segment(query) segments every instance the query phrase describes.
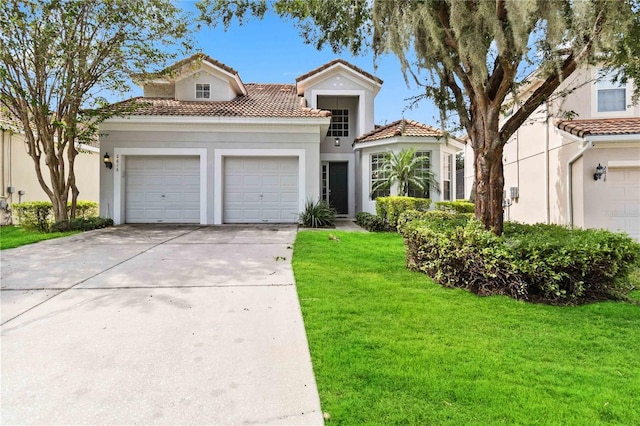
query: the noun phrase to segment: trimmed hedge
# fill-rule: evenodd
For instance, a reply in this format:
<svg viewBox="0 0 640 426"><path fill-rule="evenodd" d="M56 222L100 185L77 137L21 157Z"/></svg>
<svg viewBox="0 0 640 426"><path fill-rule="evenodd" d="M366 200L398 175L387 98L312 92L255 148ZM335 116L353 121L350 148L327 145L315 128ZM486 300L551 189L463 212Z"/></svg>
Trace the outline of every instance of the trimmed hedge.
<svg viewBox="0 0 640 426"><path fill-rule="evenodd" d="M11 208L16 212L19 225L26 229L37 230L41 232L49 232L49 230L54 223L53 207L51 202L47 201L36 201L32 202L14 203ZM78 200L76 203L76 218L89 218L97 216L98 212L98 202ZM70 213L71 207L71 203L67 202L67 212Z"/></svg>
<svg viewBox="0 0 640 426"><path fill-rule="evenodd" d="M475 204L469 201L458 200L456 201L439 201L435 203L436 210L446 211L453 213L475 213Z"/></svg>
<svg viewBox="0 0 640 426"><path fill-rule="evenodd" d="M377 215L389 229L395 230L397 227L399 217L405 211L410 210L427 211L431 204L431 200L426 198L419 198L399 196L390 196L388 197L378 197L376 200L376 209Z"/></svg>
<svg viewBox="0 0 640 426"><path fill-rule="evenodd" d="M355 223L367 230L371 232L382 232L387 230L385 225L381 218L376 215L366 212L360 212L356 214Z"/></svg>
<svg viewBox="0 0 640 426"><path fill-rule="evenodd" d="M560 305L572 305L601 300L622 298L633 289L628 277L629 273L640 263L640 245L627 235L603 230L573 230L557 225L528 225L505 222L504 234L499 237L488 231L475 218L443 212L429 212L418 218L403 217L399 228L407 248L407 265L410 269L422 271L444 286L465 288L478 295L504 294L517 299ZM408 216L416 213L408 212Z"/></svg>

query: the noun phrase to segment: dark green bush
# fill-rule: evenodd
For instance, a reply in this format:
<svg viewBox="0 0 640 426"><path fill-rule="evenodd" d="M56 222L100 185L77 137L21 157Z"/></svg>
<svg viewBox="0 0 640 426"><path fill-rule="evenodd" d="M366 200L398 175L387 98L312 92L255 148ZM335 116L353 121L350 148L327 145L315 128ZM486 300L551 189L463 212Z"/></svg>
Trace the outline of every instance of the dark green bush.
<svg viewBox="0 0 640 426"><path fill-rule="evenodd" d="M67 221L61 221L56 223L51 226L51 232L83 231L105 228L108 227L113 226L113 220L109 218L95 217L89 217L85 218L77 218Z"/></svg>
<svg viewBox="0 0 640 426"><path fill-rule="evenodd" d="M303 212L299 214L299 220L302 226L310 228L321 228L334 227L336 216L336 210L329 205L326 201L322 200L315 201L311 200L308 200L305 205Z"/></svg>
<svg viewBox="0 0 640 426"><path fill-rule="evenodd" d="M363 228L371 232L382 232L387 230L385 225L381 218L376 215L366 212L361 212L356 214L356 223Z"/></svg>
<svg viewBox="0 0 640 426"><path fill-rule="evenodd" d="M376 209L377 215L389 229L396 230L399 218L402 213L408 210L412 210L425 211L429 209L431 203L431 199L399 196L391 196L387 197L378 197L376 200Z"/></svg>
<svg viewBox="0 0 640 426"><path fill-rule="evenodd" d="M424 272L445 286L465 288L479 295L505 294L518 299L554 304L576 304L621 297L632 289L628 276L640 261L640 245L628 236L603 230L572 230L558 225L527 225L506 223L504 235L499 237L488 231L475 219L444 212L426 214L414 220L403 222L399 228L404 238L407 249L407 264L409 268Z"/></svg>
<svg viewBox="0 0 640 426"><path fill-rule="evenodd" d="M53 216L53 210L51 202L37 201L31 202L15 203L11 206L16 215L20 226L29 230L36 230L42 232L48 232Z"/></svg>
<svg viewBox="0 0 640 426"><path fill-rule="evenodd" d="M469 201L461 200L456 201L439 201L435 203L436 210L447 211L453 213L475 213L475 204Z"/></svg>

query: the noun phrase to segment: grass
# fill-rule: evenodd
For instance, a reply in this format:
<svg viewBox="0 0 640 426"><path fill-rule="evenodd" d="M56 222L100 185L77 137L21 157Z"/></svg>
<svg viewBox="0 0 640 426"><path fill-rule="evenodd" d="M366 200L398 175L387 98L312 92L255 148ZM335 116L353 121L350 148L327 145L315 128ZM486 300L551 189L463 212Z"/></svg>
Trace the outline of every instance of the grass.
<svg viewBox="0 0 640 426"><path fill-rule="evenodd" d="M629 303L604 302L576 307L559 307L529 304L498 296L481 298L462 290L442 288L422 274L409 271L404 267L404 249L401 237L395 234L371 234L324 231L299 233L295 245L293 265L323 411L330 415L329 424L449 424L453 425L536 424L581 425L610 424L640 424L640 306Z"/></svg>
<svg viewBox="0 0 640 426"><path fill-rule="evenodd" d="M78 233L80 231L45 233L34 231L29 231L20 227L12 226L2 226L0 229L0 250L12 248L34 243L39 241L63 237Z"/></svg>

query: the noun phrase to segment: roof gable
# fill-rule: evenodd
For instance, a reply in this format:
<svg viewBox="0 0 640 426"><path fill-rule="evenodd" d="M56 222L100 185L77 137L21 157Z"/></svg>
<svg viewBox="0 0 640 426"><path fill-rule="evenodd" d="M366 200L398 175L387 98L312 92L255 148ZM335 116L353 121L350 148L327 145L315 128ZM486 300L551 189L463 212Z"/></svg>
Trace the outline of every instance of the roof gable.
<svg viewBox="0 0 640 426"><path fill-rule="evenodd" d="M380 90L383 80L342 59L335 59L303 75L296 78L297 91L299 95L303 95L306 89L318 82L324 80L327 76L331 75L337 71L341 71L352 78L370 87L375 95Z"/></svg>
<svg viewBox="0 0 640 426"><path fill-rule="evenodd" d="M175 85L175 83L203 70L228 83L236 95L246 95L247 91L245 86L236 70L202 53L197 53L172 65L157 73L143 74L137 74L133 76L134 80L143 87L148 84L164 84Z"/></svg>

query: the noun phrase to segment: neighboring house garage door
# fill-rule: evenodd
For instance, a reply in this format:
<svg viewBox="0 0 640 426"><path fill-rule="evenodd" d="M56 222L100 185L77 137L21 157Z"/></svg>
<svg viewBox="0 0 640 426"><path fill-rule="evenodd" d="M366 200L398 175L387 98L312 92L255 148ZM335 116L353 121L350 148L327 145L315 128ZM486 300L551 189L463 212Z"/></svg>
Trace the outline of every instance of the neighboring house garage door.
<svg viewBox="0 0 640 426"><path fill-rule="evenodd" d="M278 223L293 222L297 220L298 208L298 157L226 157L224 164L224 195L223 222L228 223L258 223L269 222Z"/></svg>
<svg viewBox="0 0 640 426"><path fill-rule="evenodd" d="M625 231L640 242L640 167L626 167L624 168L609 168L606 179L608 184L609 202L607 208L607 228L616 231Z"/></svg>
<svg viewBox="0 0 640 426"><path fill-rule="evenodd" d="M130 223L200 223L200 159L196 156L179 157L161 156L126 156L125 188L125 222Z"/></svg>

